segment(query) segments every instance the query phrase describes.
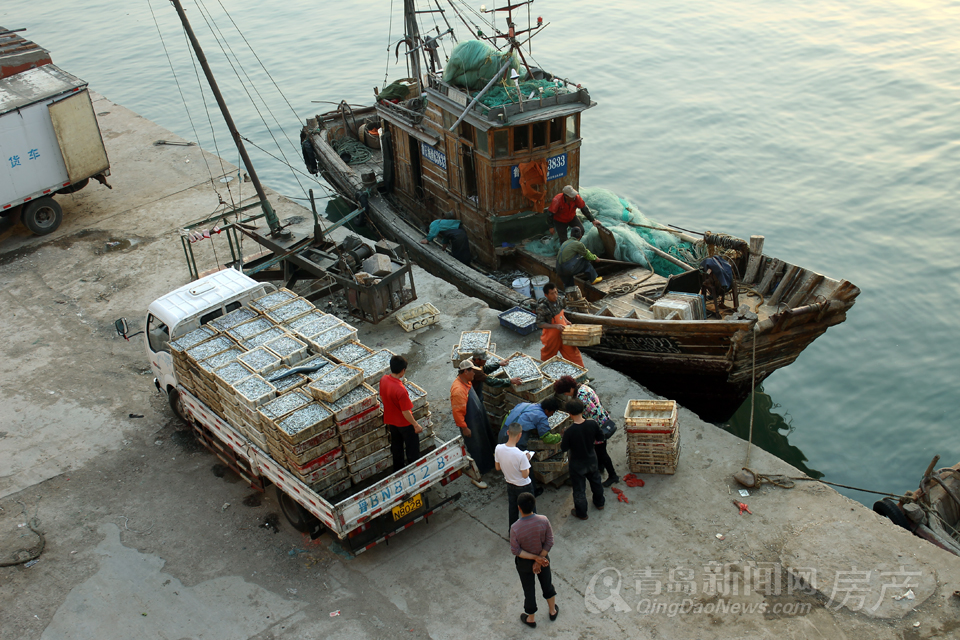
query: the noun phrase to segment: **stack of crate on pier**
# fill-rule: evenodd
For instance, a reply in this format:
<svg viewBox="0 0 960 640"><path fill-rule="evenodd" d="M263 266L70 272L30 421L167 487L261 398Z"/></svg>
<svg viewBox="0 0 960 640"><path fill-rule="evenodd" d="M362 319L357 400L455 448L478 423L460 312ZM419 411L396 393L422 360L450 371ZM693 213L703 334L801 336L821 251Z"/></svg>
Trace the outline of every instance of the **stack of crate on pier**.
<svg viewBox="0 0 960 640"><path fill-rule="evenodd" d="M675 400L629 400L624 414L627 439L627 456L631 472L672 475L676 472L680 451L680 435L678 425L678 416Z"/></svg>
<svg viewBox="0 0 960 640"><path fill-rule="evenodd" d="M561 451L560 441L554 444L547 444L535 436L527 440L527 449L538 452L531 463L531 470L536 480L542 484L556 483L566 478L569 472L568 465L568 454ZM557 411L548 420L551 428L550 433L562 436L564 432L572 423L570 415L563 411Z"/></svg>
<svg viewBox="0 0 960 640"><path fill-rule="evenodd" d="M566 327L562 333L562 341L564 345L582 347L599 345L602 335L603 328L602 325L578 324L573 324Z"/></svg>

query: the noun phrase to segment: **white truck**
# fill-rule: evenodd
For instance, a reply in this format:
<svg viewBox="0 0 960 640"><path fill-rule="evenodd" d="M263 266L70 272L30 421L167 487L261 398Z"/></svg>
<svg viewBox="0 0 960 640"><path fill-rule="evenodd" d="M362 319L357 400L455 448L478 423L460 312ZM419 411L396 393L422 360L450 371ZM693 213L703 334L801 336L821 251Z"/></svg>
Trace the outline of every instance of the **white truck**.
<svg viewBox="0 0 960 640"><path fill-rule="evenodd" d="M90 178L94 178L109 188L105 178L110 175L109 162L86 83L51 64L41 66L0 79L0 167L0 215L5 217L19 214L23 224L34 234L45 235L57 229L62 220L62 208L52 196L74 192L86 186Z"/></svg>
<svg viewBox="0 0 960 640"><path fill-rule="evenodd" d="M211 321L241 307L274 289L272 285L260 283L234 269L225 269L186 285L158 299L149 305L143 332L143 339L158 391L166 394L175 413L191 425L200 441L255 489L264 491L268 483L275 485L278 501L285 516L294 528L315 537L327 530L336 535L345 549L357 555L456 501L461 494L442 497L434 489L457 478L464 472L476 477L476 468L460 436L446 443L431 437L420 444L427 451L419 461L397 472L384 471L328 499L314 492L265 451L199 399L176 378L169 343ZM116 323L118 333L127 339L131 337L126 321L121 318Z"/></svg>

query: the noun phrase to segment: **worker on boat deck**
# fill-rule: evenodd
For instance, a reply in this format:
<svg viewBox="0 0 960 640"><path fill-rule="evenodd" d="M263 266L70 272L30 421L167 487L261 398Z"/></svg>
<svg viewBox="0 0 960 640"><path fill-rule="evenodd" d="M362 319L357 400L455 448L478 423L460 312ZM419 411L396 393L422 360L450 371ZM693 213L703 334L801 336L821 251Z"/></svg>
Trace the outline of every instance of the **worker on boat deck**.
<svg viewBox="0 0 960 640"><path fill-rule="evenodd" d="M439 238L441 243L445 248L449 247L451 255L459 261L469 267L472 261L472 255L470 251L469 242L466 232L461 227L461 221L452 218L453 213L447 212L442 218L432 221L429 227L427 236L419 242L423 244L429 244L434 238Z"/></svg>
<svg viewBox="0 0 960 640"><path fill-rule="evenodd" d="M578 227L583 235L584 229L577 216L577 208L581 211L587 219L597 227L602 226L600 222L594 219L584 200L572 186L568 185L563 188L562 192L555 196L547 209L560 243L566 241L568 228Z"/></svg>
<svg viewBox="0 0 960 640"><path fill-rule="evenodd" d="M474 372L474 377L472 382L473 388L482 402L483 400L483 390L485 384L492 388L500 388L512 385L518 385L522 382L519 378L491 377L499 368L509 364L509 359L500 361L495 363L487 363L487 351L484 349L475 349L472 354L472 363L480 369Z"/></svg>
<svg viewBox="0 0 960 640"><path fill-rule="evenodd" d="M561 244L558 252L556 269L557 273L561 278L565 287L573 286L575 277L581 274L586 274L588 281L592 284L596 284L602 281L602 277L599 276L591 263L597 260L597 256L588 250L580 240L583 231L581 227L571 227L570 232L571 237Z"/></svg>
<svg viewBox="0 0 960 640"><path fill-rule="evenodd" d="M563 358L579 366L584 367L581 353L577 347L563 344L562 333L566 326L571 324L564 315L565 300L561 298L555 284L551 282L546 284L543 289L544 297L538 301L537 314L537 327L542 329L542 337L541 361L545 361L560 353Z"/></svg>

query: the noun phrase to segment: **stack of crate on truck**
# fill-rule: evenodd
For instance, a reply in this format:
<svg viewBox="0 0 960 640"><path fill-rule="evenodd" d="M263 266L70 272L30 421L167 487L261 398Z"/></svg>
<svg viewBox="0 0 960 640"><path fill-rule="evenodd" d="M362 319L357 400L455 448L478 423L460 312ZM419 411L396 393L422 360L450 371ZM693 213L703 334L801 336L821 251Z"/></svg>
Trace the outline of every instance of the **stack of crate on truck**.
<svg viewBox="0 0 960 640"><path fill-rule="evenodd" d="M163 296L149 306L143 336L158 390L168 395L172 409L192 426L201 442L256 489L263 490L268 482L275 485L282 510L294 527L315 537L327 529L338 536L349 550L359 553L459 499L459 493L444 498L437 489L465 473L476 476L476 466L467 454L461 436L443 443L434 432L427 392L409 380L404 381L414 405L413 414L421 425L421 460L393 473L388 434L377 390L380 378L388 372L391 350L373 350L357 341L357 330L289 290L258 282L235 270L223 269Z"/></svg>

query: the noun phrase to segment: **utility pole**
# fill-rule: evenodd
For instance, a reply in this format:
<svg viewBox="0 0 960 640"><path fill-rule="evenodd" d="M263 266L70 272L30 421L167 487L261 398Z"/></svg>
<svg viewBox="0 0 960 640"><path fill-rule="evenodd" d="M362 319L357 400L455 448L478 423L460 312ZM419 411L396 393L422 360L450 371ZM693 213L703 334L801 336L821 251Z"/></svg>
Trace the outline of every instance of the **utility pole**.
<svg viewBox="0 0 960 640"><path fill-rule="evenodd" d="M221 111L227 126L233 138L248 174L254 186L272 236L277 237L291 234L282 230L278 219L268 200L241 138L199 43L186 16L180 0L171 0L177 12L202 68Z"/></svg>

